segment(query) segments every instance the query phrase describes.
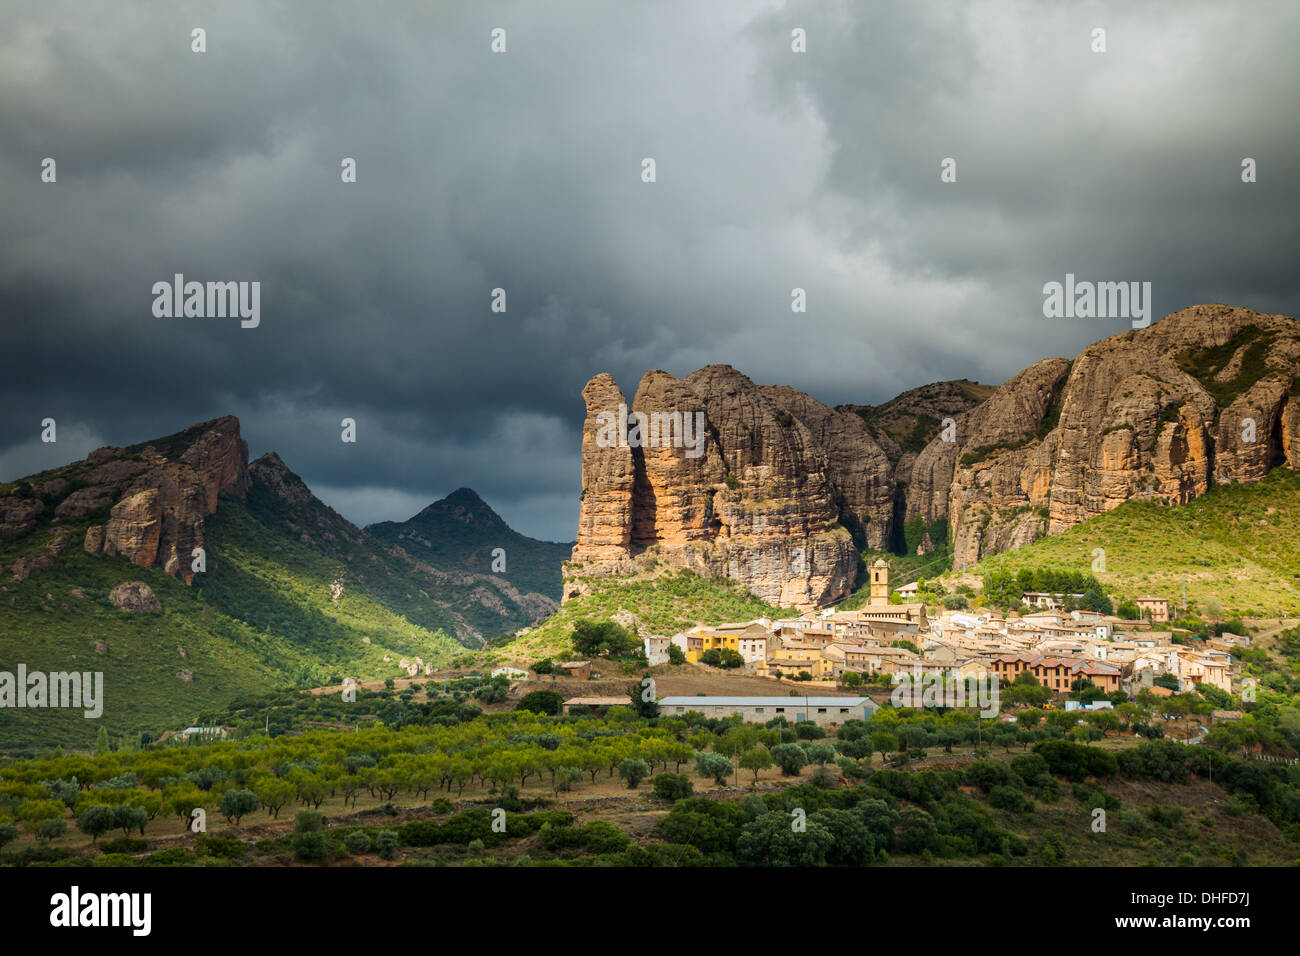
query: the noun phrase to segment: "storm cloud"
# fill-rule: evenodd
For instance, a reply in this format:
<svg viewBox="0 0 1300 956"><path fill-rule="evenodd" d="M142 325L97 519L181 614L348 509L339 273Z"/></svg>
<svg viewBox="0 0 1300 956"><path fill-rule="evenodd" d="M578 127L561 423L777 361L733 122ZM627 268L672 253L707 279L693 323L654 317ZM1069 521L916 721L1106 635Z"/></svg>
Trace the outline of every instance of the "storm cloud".
<svg viewBox="0 0 1300 956"><path fill-rule="evenodd" d="M595 372L611 372L630 395L646 368L685 374L708 363L732 363L758 382L794 385L827 402L876 402L931 380L965 377L997 383L1044 356L1065 355L1128 326L1123 320L1044 319L1042 285L1073 272L1082 279L1151 281L1156 316L1204 301L1295 314L1300 196L1300 16L1294 3L770 3L74 3L4 3L0 47L0 480L76 459L100 443L127 444L226 413L239 415L253 455L274 449L328 502L357 523L404 518L459 486L473 487L521 532L553 540L572 539L578 506L582 384ZM153 317L151 286L178 273L197 281L260 281L261 325L244 330L236 319ZM56 446L38 440L45 417L60 423ZM357 444L339 441L341 418L357 420ZM1241 182L1242 158L1257 160L1258 183ZM807 314L790 312L793 288L807 290ZM192 28L206 30L207 53L191 53ZM940 182L940 162L956 159L957 182ZM57 183L40 181L45 157L57 160ZM342 159L356 159L357 182L341 182ZM656 160L657 182L641 182L643 158ZM506 52L491 52L492 29L506 30ZM790 49L793 29L806 31L807 53ZM490 311L496 287L506 290L507 311ZM1106 52L1092 52L1094 28L1106 30Z"/></svg>

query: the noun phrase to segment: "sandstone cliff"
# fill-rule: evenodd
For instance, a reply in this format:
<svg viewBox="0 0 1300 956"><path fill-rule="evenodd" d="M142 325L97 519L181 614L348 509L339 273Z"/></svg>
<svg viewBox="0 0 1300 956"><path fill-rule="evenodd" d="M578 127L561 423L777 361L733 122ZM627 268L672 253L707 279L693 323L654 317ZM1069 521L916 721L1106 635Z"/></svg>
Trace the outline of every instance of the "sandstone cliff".
<svg viewBox="0 0 1300 956"><path fill-rule="evenodd" d="M584 575L639 571L654 560L740 581L769 601L808 607L835 600L853 587L856 547L898 549L905 525L946 532L956 569L1065 529L1137 497L1182 505L1218 484L1257 481L1276 466L1300 462L1300 327L1293 318L1207 304L1172 314L1144 330L1123 332L1084 349L1072 362L1058 357L1037 362L995 389L968 381L934 383L878 406L826 406L793 388L756 385L729 366L710 366L680 380L660 370L646 373L620 426L622 439L602 441L602 428L627 400L610 375L597 375L584 388L583 497L566 598L582 592ZM636 415L703 412L704 440L694 456L668 442L642 447L624 440L637 426ZM928 529L921 543L907 545L924 553L935 547Z"/></svg>
<svg viewBox="0 0 1300 956"><path fill-rule="evenodd" d="M849 532L839 524L841 513L869 515L870 487L864 480L846 494L833 482L833 475L849 476L845 453L833 465L822 440L842 429L858 429L845 415L780 390L771 394L729 366L708 366L681 380L659 370L646 373L630 405L610 375L598 375L584 387L583 489L577 540L565 586L566 600L583 592L582 578L593 574L632 573L660 560L702 575L737 579L769 602L810 608L848 595L856 576L857 555ZM856 440L867 450L871 439L863 431Z"/></svg>
<svg viewBox="0 0 1300 956"><path fill-rule="evenodd" d="M86 552L124 556L140 567L158 567L192 584L192 550L203 546L205 517L215 514L220 493L244 499L248 489L247 446L240 436L238 419L230 416L198 424L158 442L128 448L104 447L93 452L85 459L37 477L9 496L0 499L0 535L17 537L31 531L44 516L49 516L56 527L92 520L82 537ZM96 517L107 511L102 524Z"/></svg>
<svg viewBox="0 0 1300 956"><path fill-rule="evenodd" d="M933 441L919 457L913 483L929 480L937 494L948 479L946 512L954 542L954 567L962 569L990 554L1021 546L1049 533L1055 534L1137 497L1180 505L1220 484L1255 481L1283 462L1294 468L1300 458L1300 327L1294 319L1220 305L1203 305L1171 314L1148 328L1112 336L1084 349L1071 364L1059 359L1040 362L1003 385L994 396L959 423L956 447Z"/></svg>

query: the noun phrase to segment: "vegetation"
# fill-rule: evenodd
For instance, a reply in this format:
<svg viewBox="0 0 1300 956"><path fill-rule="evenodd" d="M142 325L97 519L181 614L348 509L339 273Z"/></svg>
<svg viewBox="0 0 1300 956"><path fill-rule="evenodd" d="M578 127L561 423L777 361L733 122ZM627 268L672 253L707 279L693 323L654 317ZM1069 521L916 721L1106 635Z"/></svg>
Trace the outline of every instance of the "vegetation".
<svg viewBox="0 0 1300 956"><path fill-rule="evenodd" d="M1300 512L1300 473L1278 467L1257 483L1215 487L1183 506L1171 507L1134 500L1057 535L1046 537L1025 547L986 558L970 571L985 578L999 570L1017 574L1024 569L1051 568L1068 572L1091 573L1097 547L1105 551L1105 568L1094 575L1121 603L1149 594L1179 597L1185 580L1189 604L1193 608L1219 604L1226 613L1254 617L1295 616L1300 610L1300 526L1292 517Z"/></svg>
<svg viewBox="0 0 1300 956"><path fill-rule="evenodd" d="M489 648L484 660L490 664L500 660L535 660L543 655L565 660L574 653L572 634L579 621L610 622L617 616L634 615L640 626L650 633L671 634L699 624L714 624L760 617L785 618L797 616L798 610L771 606L757 598L740 584L726 579L704 579L685 571L658 574L652 577L593 577L580 578L590 592L567 601L558 612L536 627L523 631L511 640ZM625 625L619 625L624 632L630 633Z"/></svg>

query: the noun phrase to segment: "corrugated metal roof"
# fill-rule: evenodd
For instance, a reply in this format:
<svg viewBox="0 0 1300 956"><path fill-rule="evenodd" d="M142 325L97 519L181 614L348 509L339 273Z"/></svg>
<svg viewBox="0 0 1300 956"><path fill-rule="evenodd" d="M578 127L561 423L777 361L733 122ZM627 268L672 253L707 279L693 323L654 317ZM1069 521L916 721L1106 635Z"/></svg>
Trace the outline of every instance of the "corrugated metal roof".
<svg viewBox="0 0 1300 956"><path fill-rule="evenodd" d="M868 697L750 697L716 696L675 696L658 699L659 706L705 705L710 706L790 706L794 707L815 706L855 707L869 702L874 709L875 703Z"/></svg>

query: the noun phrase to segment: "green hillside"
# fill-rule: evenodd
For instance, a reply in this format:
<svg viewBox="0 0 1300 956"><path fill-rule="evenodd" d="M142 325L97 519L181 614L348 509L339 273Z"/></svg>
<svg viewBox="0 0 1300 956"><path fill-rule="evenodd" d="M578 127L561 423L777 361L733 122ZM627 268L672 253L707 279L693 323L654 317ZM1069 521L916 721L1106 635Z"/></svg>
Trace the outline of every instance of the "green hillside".
<svg viewBox="0 0 1300 956"><path fill-rule="evenodd" d="M437 563L411 551L410 541L387 541L355 526L315 497L303 482L275 454L267 454L250 465L249 511L261 526L308 545L312 551L340 562L346 569L341 584L345 589L359 586L385 606L429 630L442 629L468 647L480 648L486 639L509 634L552 613L557 605L559 563L555 563L556 599L528 588L508 575L490 573L490 558L480 564L465 553L461 564L449 555ZM523 550L512 545L507 555L527 567ZM529 542L500 522L504 531L492 540L506 540L507 534ZM561 549L567 557L567 547L546 545Z"/></svg>
<svg viewBox="0 0 1300 956"><path fill-rule="evenodd" d="M410 623L360 589L345 589L336 604L331 598L331 586L344 565L259 524L244 504L225 498L207 525L208 567L192 588L157 569L138 568L121 556L89 555L75 545L22 582L7 580L0 587L0 670L14 671L20 661L31 671L91 670L104 672L105 711L99 720L85 719L79 710L0 710L0 741L5 751L38 746L87 746L102 726L115 736L185 727L200 712L250 692L285 686L312 686L349 674L365 680L397 675L401 656L443 662L462 648L449 635ZM128 580L146 583L162 603L162 610L132 614L114 607L107 596L114 587ZM37 533L3 545L0 561L11 562L18 553L40 551L47 536ZM85 529L64 525L76 542Z"/></svg>
<svg viewBox="0 0 1300 956"><path fill-rule="evenodd" d="M504 553L505 569L499 574L521 592L542 594L558 602L561 595L561 566L570 556L572 545L541 541L517 533L471 489L462 488L429 506L406 522L383 522L368 526L365 531L390 544L400 546L413 557L441 569L464 569L483 574L494 573L494 552L500 548Z"/></svg>
<svg viewBox="0 0 1300 956"><path fill-rule="evenodd" d="M1133 500L1064 532L1040 540L1023 548L984 559L968 572L978 576L994 570L1045 567L1091 571L1097 547L1105 551L1105 570L1094 573L1117 600L1149 595L1180 601L1184 579L1189 603L1203 609L1215 602L1227 614L1270 617L1300 614L1300 473L1279 467L1256 484L1220 486L1187 504L1174 508Z"/></svg>
<svg viewBox="0 0 1300 956"><path fill-rule="evenodd" d="M670 635L697 625L749 620L760 617L783 618L798 616L796 609L774 607L760 600L740 584L727 579L703 579L687 571L665 571L655 576L583 578L588 592L566 602L558 612L539 625L521 632L513 639L490 648L486 659L492 663L503 660L533 662L549 656L565 656L573 653L569 636L575 621L581 618L597 621L614 620L626 626L630 623L639 625L641 630L658 635Z"/></svg>

